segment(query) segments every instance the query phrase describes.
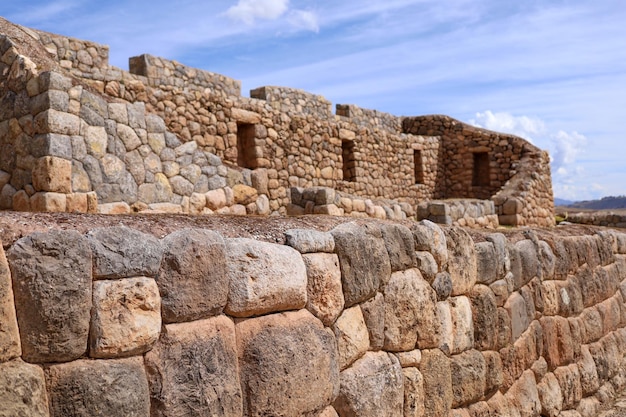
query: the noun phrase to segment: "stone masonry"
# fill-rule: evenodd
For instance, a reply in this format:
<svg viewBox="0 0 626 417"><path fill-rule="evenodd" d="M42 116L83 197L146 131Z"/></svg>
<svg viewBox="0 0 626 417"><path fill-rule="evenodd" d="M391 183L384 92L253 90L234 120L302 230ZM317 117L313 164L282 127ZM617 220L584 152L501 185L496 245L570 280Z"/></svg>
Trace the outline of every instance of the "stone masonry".
<svg viewBox="0 0 626 417"><path fill-rule="evenodd" d="M320 96L284 87L264 86L251 91L251 98L242 97L239 81L146 54L130 59L130 72L109 65L107 46L24 28L0 19L0 208L16 210L121 213L133 211L250 214L302 214L310 212L399 219L416 217L419 204L432 200L492 200L494 210L477 213L472 202L452 204L464 214L450 217L452 223L493 225L496 214L500 224L548 226L554 223L548 154L517 137L475 128L444 116L399 117L350 105L337 105L333 115L330 102ZM300 197L322 187L339 194L340 201L305 204Z"/></svg>

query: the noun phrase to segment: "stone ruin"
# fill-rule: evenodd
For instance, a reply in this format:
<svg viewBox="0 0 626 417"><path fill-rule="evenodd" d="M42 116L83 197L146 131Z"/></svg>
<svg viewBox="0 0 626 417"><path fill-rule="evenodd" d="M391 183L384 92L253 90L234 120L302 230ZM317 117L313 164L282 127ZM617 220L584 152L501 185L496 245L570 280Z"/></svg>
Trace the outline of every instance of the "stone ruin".
<svg viewBox="0 0 626 417"><path fill-rule="evenodd" d="M414 218L464 226L553 226L554 208L548 154L519 137L476 128L445 116L399 117L350 105L337 105L334 115L329 102L321 96L290 88L266 86L252 90L249 98L241 96L240 82L222 75L184 66L180 63L148 55L130 58L130 72L108 65L108 46L25 28L0 19L0 208L24 211L126 213L134 212L219 213L260 215L281 214L324 214L395 219Z"/></svg>

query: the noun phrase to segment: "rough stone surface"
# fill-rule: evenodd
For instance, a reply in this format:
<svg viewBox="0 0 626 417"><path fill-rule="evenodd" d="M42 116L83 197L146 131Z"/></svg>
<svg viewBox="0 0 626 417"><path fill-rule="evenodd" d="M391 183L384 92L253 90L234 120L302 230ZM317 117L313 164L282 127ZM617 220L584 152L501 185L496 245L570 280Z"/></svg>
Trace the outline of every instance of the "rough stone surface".
<svg viewBox="0 0 626 417"><path fill-rule="evenodd" d="M331 231L335 241L335 248L339 258L342 276L342 282L346 308L366 300L375 295L381 284L389 279L391 272L390 261L382 237L376 235L376 231L367 231L363 228L353 223L347 223L339 226Z"/></svg>
<svg viewBox="0 0 626 417"><path fill-rule="evenodd" d="M475 285L469 295L471 304L474 333L474 340L475 348L479 350L494 350L496 347L497 338L496 340L498 319L496 301L493 293L490 288L484 285Z"/></svg>
<svg viewBox="0 0 626 417"><path fill-rule="evenodd" d="M451 408L453 399L451 370L450 359L438 349L426 350L422 352L422 358L419 369L424 378L424 401L425 417L432 417L445 416Z"/></svg>
<svg viewBox="0 0 626 417"><path fill-rule="evenodd" d="M422 277L417 269L409 269L409 270L393 273L384 291L385 301L385 336L384 349L388 351L406 351L414 349L419 339L420 346L432 346L434 342L434 336L437 326L435 318L435 310L436 296L434 291Z"/></svg>
<svg viewBox="0 0 626 417"><path fill-rule="evenodd" d="M493 242L480 242L475 244L475 249L477 261L477 282L483 284L490 284L498 279L498 272L496 251Z"/></svg>
<svg viewBox="0 0 626 417"><path fill-rule="evenodd" d="M403 407L404 417L419 417L423 416L425 412L424 407L424 389L423 376L416 367L407 367L402 369L404 380L404 403Z"/></svg>
<svg viewBox="0 0 626 417"><path fill-rule="evenodd" d="M16 316L11 278L11 273L3 250L0 243L0 363L7 361L10 359L21 356L21 349L20 338Z"/></svg>
<svg viewBox="0 0 626 417"><path fill-rule="evenodd" d="M51 414L55 416L85 416L122 417L129 416L146 417L150 416L150 407L148 383L141 356L132 358L112 360L80 360L65 364L51 366L47 372L47 378L50 394Z"/></svg>
<svg viewBox="0 0 626 417"><path fill-rule="evenodd" d="M302 258L306 267L307 277L307 301L306 308L327 326L331 326L343 310L344 304L344 298L341 283L341 273L337 255L328 253L307 253L302 255Z"/></svg>
<svg viewBox="0 0 626 417"><path fill-rule="evenodd" d="M235 336L235 327L232 321L224 316L186 323L166 325L164 333L152 350L145 355L145 365L150 385L151 417L171 417L185 415L191 415L203 417L222 416L242 416L242 395L239 377Z"/></svg>
<svg viewBox="0 0 626 417"><path fill-rule="evenodd" d="M448 260L448 251L447 247L446 236L441 228L434 223L428 220L423 220L411 228L415 243L415 251L426 251L431 253L437 262L441 271L446 267Z"/></svg>
<svg viewBox="0 0 626 417"><path fill-rule="evenodd" d="M384 335L385 325L384 321L385 313L385 308L384 297L381 293L377 293L374 297L360 305L369 334L370 345L370 349L374 351L382 349L384 344Z"/></svg>
<svg viewBox="0 0 626 417"><path fill-rule="evenodd" d="M452 296L462 295L468 293L476 282L477 275L477 264L473 241L467 232L460 228L453 227L444 230L446 237L446 242L449 254L448 261L448 269L452 282Z"/></svg>
<svg viewBox="0 0 626 417"><path fill-rule="evenodd" d="M414 267L416 262L415 253L415 246L413 237L411 232L407 227L393 224L386 224L381 226L382 237L389 256L391 268L392 272L405 270Z"/></svg>
<svg viewBox="0 0 626 417"><path fill-rule="evenodd" d="M401 416L403 412L404 388L403 390L404 378L399 362L394 356L384 352L368 352L364 357L360 359L351 367L341 373L341 387L339 395L333 404L339 415L343 417L382 417Z"/></svg>
<svg viewBox="0 0 626 417"><path fill-rule="evenodd" d="M470 300L464 296L460 296L451 298L445 302L439 302L437 305L437 312L441 325L441 335L440 347L444 350L448 351L452 354L460 353L474 346L474 333Z"/></svg>
<svg viewBox="0 0 626 417"><path fill-rule="evenodd" d="M283 415L288 416L315 416L330 404L339 392L339 365L332 332L326 328L306 310L299 311L275 314L244 320L237 324L237 338L242 390L244 403L244 415L251 416Z"/></svg>
<svg viewBox="0 0 626 417"><path fill-rule="evenodd" d="M483 356L478 350L469 350L460 354L452 356L450 360L452 383L452 392L453 396L452 407L455 408L468 405L479 400L483 395L485 391L486 381L486 364Z"/></svg>
<svg viewBox="0 0 626 417"><path fill-rule="evenodd" d="M337 320L333 327L333 331L337 342L339 365L341 370L345 369L364 354L368 349L370 345L368 333L361 309L358 305L345 310Z"/></svg>
<svg viewBox="0 0 626 417"><path fill-rule="evenodd" d="M521 417L539 416L541 412L541 404L534 375L531 370L527 370L522 375L510 388L505 395L507 399L514 407L518 409Z"/></svg>
<svg viewBox="0 0 626 417"><path fill-rule="evenodd" d="M307 277L306 268L301 256L297 251L287 246L268 243L245 238L227 239L226 243L229 266L229 280L230 290L225 311L230 315L237 317L248 317L273 312L299 309L305 307L307 298Z"/></svg>
<svg viewBox="0 0 626 417"><path fill-rule="evenodd" d="M227 303L229 287L226 248L224 240L219 234L212 231L201 229L183 229L170 234L162 240L163 255L158 275L157 282L162 299L162 314L164 322L169 323L201 319L220 314Z"/></svg>
<svg viewBox="0 0 626 417"><path fill-rule="evenodd" d="M0 364L0 417L49 417L48 399L46 389L46 384L43 370L39 366L28 364L19 359L17 359Z"/></svg>
<svg viewBox="0 0 626 417"><path fill-rule="evenodd" d="M140 354L149 350L158 338L161 330L161 301L158 288L154 279L142 277L108 281L96 281L93 285L93 308L89 343L90 347L90 356L98 358L110 358Z"/></svg>
<svg viewBox="0 0 626 417"><path fill-rule="evenodd" d="M333 237L330 233L304 229L290 229L285 232L286 244L292 247L301 253L323 252L330 253L334 252L335 246Z"/></svg>
<svg viewBox="0 0 626 417"><path fill-rule="evenodd" d="M23 358L30 362L60 362L76 359L86 352L89 328L92 288L92 272L91 251L85 238L75 231L62 231L54 230L46 233L35 233L16 242L7 254L12 274L16 309L21 339Z"/></svg>
<svg viewBox="0 0 626 417"><path fill-rule="evenodd" d="M62 158L51 156L46 156L38 159L33 168L32 173L33 187L38 191L45 191L63 193L72 193L71 182L71 177L72 167L70 161Z"/></svg>
<svg viewBox="0 0 626 417"><path fill-rule="evenodd" d="M161 244L154 236L123 226L113 226L115 227L99 228L90 231L87 235L88 240L93 252L93 262L94 278L99 279L122 278L137 276L155 277L158 273L163 251Z"/></svg>
<svg viewBox="0 0 626 417"><path fill-rule="evenodd" d="M555 417L559 415L563 407L563 398L558 381L552 373L547 373L536 386L541 404L541 412L542 416Z"/></svg>

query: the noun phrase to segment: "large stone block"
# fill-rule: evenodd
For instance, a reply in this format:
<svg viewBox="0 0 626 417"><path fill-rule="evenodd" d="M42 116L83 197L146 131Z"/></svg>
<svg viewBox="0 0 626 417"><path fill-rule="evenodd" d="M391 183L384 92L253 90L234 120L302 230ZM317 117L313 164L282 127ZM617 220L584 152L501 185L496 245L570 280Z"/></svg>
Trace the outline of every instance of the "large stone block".
<svg viewBox="0 0 626 417"><path fill-rule="evenodd" d="M428 251L433 255L439 266L440 270L444 270L448 262L448 251L447 247L446 236L441 228L434 223L428 220L422 220L416 225L412 226L411 230L414 238L416 251Z"/></svg>
<svg viewBox="0 0 626 417"><path fill-rule="evenodd" d="M161 244L155 237L124 226L109 227L93 229L87 235L94 257L94 278L100 279L123 278L137 276L155 277L158 273L163 251Z"/></svg>
<svg viewBox="0 0 626 417"><path fill-rule="evenodd" d="M161 302L157 285L153 278L141 277L116 280L96 281L93 285L93 307L89 342L90 348L90 356L98 358L111 358L146 353L158 339L161 329Z"/></svg>
<svg viewBox="0 0 626 417"><path fill-rule="evenodd" d="M37 192L30 198L30 205L33 212L65 212L67 209L67 194L51 192Z"/></svg>
<svg viewBox="0 0 626 417"><path fill-rule="evenodd" d="M425 417L433 417L446 416L450 409L453 401L452 382L450 359L438 349L422 350L422 359L420 363L419 369L424 379L424 401Z"/></svg>
<svg viewBox="0 0 626 417"><path fill-rule="evenodd" d="M21 359L17 359L4 363L0 363L0 417L49 417L48 399L46 389L46 384L43 370L38 366L25 363Z"/></svg>
<svg viewBox="0 0 626 417"><path fill-rule="evenodd" d="M65 416L69 417L80 416L124 417L129 416L146 417L150 416L150 406L148 384L142 358L138 357L124 359L112 360L80 360L64 364L50 366L47 372L51 409L51 414L55 416Z"/></svg>
<svg viewBox="0 0 626 417"><path fill-rule="evenodd" d="M404 379L404 406L403 404L404 417L421 417L425 414L424 403L425 398L424 387L424 381L422 375L417 368L413 367L402 368Z"/></svg>
<svg viewBox="0 0 626 417"><path fill-rule="evenodd" d="M544 356L551 371L558 367L570 364L574 358L571 333L568 320L562 317L556 316L554 317L545 317L541 318L540 323L543 330L543 336Z"/></svg>
<svg viewBox="0 0 626 417"><path fill-rule="evenodd" d="M229 280L230 290L225 311L230 315L238 317L246 317L280 311L299 309L305 307L307 299L307 277L306 268L301 256L296 250L287 246L252 240L246 238L226 239L226 243L229 265Z"/></svg>
<svg viewBox="0 0 626 417"><path fill-rule="evenodd" d="M7 254L12 272L15 303L24 359L30 362L61 362L76 359L86 352L92 299L92 255L85 237L74 231L66 231L54 230L46 233L35 233L16 242Z"/></svg>
<svg viewBox="0 0 626 417"><path fill-rule="evenodd" d="M498 268L496 252L493 242L480 242L475 244L475 248L477 263L477 282L483 284L490 284L501 277L497 274Z"/></svg>
<svg viewBox="0 0 626 417"><path fill-rule="evenodd" d="M512 259L519 257L519 270L512 270L514 274L515 289L519 289L535 277L541 273L536 247L532 240L528 239L516 242L514 245L515 250L510 249L511 262L513 266L517 259Z"/></svg>
<svg viewBox="0 0 626 417"><path fill-rule="evenodd" d="M484 358L486 368L485 389L484 397L488 398L491 397L494 393L500 389L503 383L503 367L501 358L499 352L495 351L484 351L486 352L481 352Z"/></svg>
<svg viewBox="0 0 626 417"><path fill-rule="evenodd" d="M71 181L72 165L70 160L65 159L53 156L45 156L38 159L35 163L32 170L32 176L33 186L36 191L42 191L55 192L67 194L72 192Z"/></svg>
<svg viewBox="0 0 626 417"><path fill-rule="evenodd" d="M557 378L551 373L547 373L536 386L541 404L541 415L549 417L557 417L563 408L563 397Z"/></svg>
<svg viewBox="0 0 626 417"><path fill-rule="evenodd" d="M330 253L334 252L335 246L333 236L329 233L306 229L289 229L285 233L286 244L292 247L301 253L308 253L321 252Z"/></svg>
<svg viewBox="0 0 626 417"><path fill-rule="evenodd" d="M452 295L455 296L467 294L476 283L477 275L477 265L476 254L473 241L467 232L460 228L456 227L452 227L444 230L446 237L446 242L449 255L448 262L448 269L452 282Z"/></svg>
<svg viewBox="0 0 626 417"><path fill-rule="evenodd" d="M399 416L403 415L404 383L404 377L399 362L393 355L383 352L368 352L364 357L360 359L351 367L341 373L341 387L339 395L333 405L341 417L384 417Z"/></svg>
<svg viewBox="0 0 626 417"><path fill-rule="evenodd" d="M164 322L168 323L197 320L221 314L227 302L229 287L229 279L225 241L217 232L201 229L184 229L171 233L162 240L163 255L157 279L157 283L162 297L162 313Z"/></svg>
<svg viewBox="0 0 626 417"><path fill-rule="evenodd" d="M582 397L582 391L580 375L578 367L575 363L570 365L558 368L554 370L554 374L560 386L563 398L563 409L574 409L578 404Z"/></svg>
<svg viewBox="0 0 626 417"><path fill-rule="evenodd" d="M411 269L404 271L394 272L384 290L385 304L385 336L384 349L388 351L406 351L414 349L419 340L420 346L432 347L435 343L434 336L437 332L437 325L435 308L436 304L436 296L434 291L422 277L417 269Z"/></svg>
<svg viewBox="0 0 626 417"><path fill-rule="evenodd" d="M176 417L184 415L206 417L221 416L238 417L242 416L242 396L238 368L234 323L224 315L213 318L186 323L165 325L166 330L152 350L145 355L145 363L150 389L150 398L153 417Z"/></svg>
<svg viewBox="0 0 626 417"><path fill-rule="evenodd" d="M392 272L405 270L414 267L416 262L415 253L415 246L413 236L410 230L404 226L396 224L383 224L381 227L382 236L388 253Z"/></svg>
<svg viewBox="0 0 626 417"><path fill-rule="evenodd" d="M382 283L387 283L391 274L391 269L389 257L383 240L379 230L375 228L366 229L353 223L347 223L339 226L331 231L335 241L335 248L339 258L342 277L342 282L346 308L366 300L375 295Z"/></svg>
<svg viewBox="0 0 626 417"><path fill-rule="evenodd" d="M485 237L487 241L493 244L495 253L496 265L496 279L500 279L504 278L506 274L510 271L510 260L508 250L507 251L508 243L507 238L501 233L494 233Z"/></svg>
<svg viewBox="0 0 626 417"><path fill-rule="evenodd" d="M1 363L20 356L22 352L14 302L14 298L10 270L0 241L0 363Z"/></svg>
<svg viewBox="0 0 626 417"><path fill-rule="evenodd" d="M477 350L493 350L496 348L497 338L498 312L495 297L490 288L484 285L475 285L469 295L469 298L471 303L474 333L474 345Z"/></svg>
<svg viewBox="0 0 626 417"><path fill-rule="evenodd" d="M447 351L452 354L456 354L472 348L474 345L474 334L471 304L468 298L463 295L458 297L452 297L448 300L437 304L437 315L441 324L441 338L440 345L441 349Z"/></svg>
<svg viewBox="0 0 626 417"><path fill-rule="evenodd" d="M450 360L452 381L452 392L453 396L452 407L456 408L468 405L481 399L484 395L486 384L486 363L482 354L476 350L469 350L460 354L452 356Z"/></svg>
<svg viewBox="0 0 626 417"><path fill-rule="evenodd" d="M337 319L344 307L344 298L341 283L341 273L337 255L329 253L309 253L301 255L306 268L307 278L307 309L327 326L329 326Z"/></svg>
<svg viewBox="0 0 626 417"><path fill-rule="evenodd" d="M341 371L346 368L363 355L368 349L370 345L368 332L360 306L355 306L345 310L337 320L333 327L333 331L337 342L338 356Z"/></svg>
<svg viewBox="0 0 626 417"><path fill-rule="evenodd" d="M528 327L532 321L532 317L528 313L526 301L519 292L514 292L509 297L504 307L507 311L511 319L511 328L513 341L517 340Z"/></svg>
<svg viewBox="0 0 626 417"><path fill-rule="evenodd" d="M376 296L365 302L360 305L369 334L370 345L370 349L375 351L383 348L384 342L384 334L385 326L384 322L385 310L384 296L380 293L377 293Z"/></svg>
<svg viewBox="0 0 626 417"><path fill-rule="evenodd" d="M537 389L537 386L533 372L531 370L527 370L522 375L511 387L507 392L505 396L511 405L518 409L521 417L539 416L541 412L542 408Z"/></svg>
<svg viewBox="0 0 626 417"><path fill-rule="evenodd" d="M306 310L275 314L241 321L237 325L237 341L244 405L244 415L249 416L283 415L288 416L314 416L328 406L337 396L339 389L339 366L333 334Z"/></svg>
<svg viewBox="0 0 626 417"><path fill-rule="evenodd" d="M589 350L588 346L585 345L581 347L581 356L577 363L579 371L581 384L582 394L584 396L588 396L594 394L600 387L600 383L594 360Z"/></svg>

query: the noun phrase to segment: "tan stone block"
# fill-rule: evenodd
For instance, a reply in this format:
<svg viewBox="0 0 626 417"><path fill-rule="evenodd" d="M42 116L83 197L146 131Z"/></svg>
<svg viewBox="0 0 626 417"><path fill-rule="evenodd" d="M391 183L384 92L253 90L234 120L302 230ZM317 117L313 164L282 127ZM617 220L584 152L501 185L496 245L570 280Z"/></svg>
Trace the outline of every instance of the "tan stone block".
<svg viewBox="0 0 626 417"><path fill-rule="evenodd" d="M13 210L18 211L24 211L26 212L31 211L30 197L28 195L24 190L20 190L15 194L13 195L12 202L12 206Z"/></svg>
<svg viewBox="0 0 626 417"><path fill-rule="evenodd" d="M224 189L220 189L210 190L205 194L206 198L206 206L212 210L218 210L226 206L226 197Z"/></svg>
<svg viewBox="0 0 626 417"><path fill-rule="evenodd" d="M423 376L416 367L407 367L402 369L404 380L404 417L419 417L423 416L425 412L424 405L424 383Z"/></svg>
<svg viewBox="0 0 626 417"><path fill-rule="evenodd" d="M30 201L31 205L31 209L36 212L66 212L66 194L57 193L51 192L37 192L32 196Z"/></svg>
<svg viewBox="0 0 626 417"><path fill-rule="evenodd" d="M97 358L110 358L130 356L144 353L150 350L159 337L161 328L161 301L158 288L154 279L143 277L115 280L94 281L92 317L90 331L90 356Z"/></svg>
<svg viewBox="0 0 626 417"><path fill-rule="evenodd" d="M477 401L482 398L485 391L486 383L486 363L482 354L476 350L469 350L460 354L452 356L450 359L452 380L452 388L453 398L452 407L457 408Z"/></svg>
<svg viewBox="0 0 626 417"><path fill-rule="evenodd" d="M445 301L437 303L437 314L441 323L441 339L440 346L442 350L447 350L452 354L456 354L472 348L474 344L474 336L471 304L468 298L463 295L458 297L452 297Z"/></svg>
<svg viewBox="0 0 626 417"><path fill-rule="evenodd" d="M261 115L255 112L250 111L233 107L231 110L231 117L238 122L248 124L256 124L261 122Z"/></svg>
<svg viewBox="0 0 626 417"><path fill-rule="evenodd" d="M87 193L74 193L66 195L66 212L83 213L88 213L88 197Z"/></svg>
<svg viewBox="0 0 626 417"><path fill-rule="evenodd" d="M21 356L21 346L14 302L14 298L11 278L11 274L4 251L0 244L0 324L0 354L0 363Z"/></svg>
<svg viewBox="0 0 626 417"><path fill-rule="evenodd" d="M337 343L339 365L341 370L346 368L366 353L369 347L369 340L367 328L360 308L358 305L345 310L332 327Z"/></svg>
<svg viewBox="0 0 626 417"><path fill-rule="evenodd" d="M537 389L542 408L541 416L557 417L563 408L563 396L557 378L551 373L547 373L540 381L537 385Z"/></svg>
<svg viewBox="0 0 626 417"><path fill-rule="evenodd" d="M341 283L341 275L338 258L336 254L324 253L313 253L309 254L303 254L302 258L306 267L307 275L307 309L327 326L331 326L343 310L344 304L344 298Z"/></svg>
<svg viewBox="0 0 626 417"><path fill-rule="evenodd" d="M424 417L433 417L446 416L450 410L453 398L452 389L452 382L450 359L438 349L422 350L422 358L419 368L424 380Z"/></svg>
<svg viewBox="0 0 626 417"><path fill-rule="evenodd" d="M247 186L242 184L237 184L232 187L234 199L235 204L240 204L244 205L249 204L255 201L258 196L257 190L252 187Z"/></svg>
<svg viewBox="0 0 626 417"><path fill-rule="evenodd" d="M190 214L198 215L202 213L202 211L206 206L206 194L198 193L192 193L189 199L189 210Z"/></svg>
<svg viewBox="0 0 626 417"><path fill-rule="evenodd" d="M40 113L35 117L34 124L36 133L54 133L68 135L78 135L80 132L80 118L75 115L51 109L49 109Z"/></svg>
<svg viewBox="0 0 626 417"><path fill-rule="evenodd" d="M403 368L410 367L418 367L421 361L421 350L416 349L411 351L405 352L398 352L393 354L398 358L400 363Z"/></svg>
<svg viewBox="0 0 626 417"><path fill-rule="evenodd" d="M563 397L563 409L574 409L582 398L582 390L579 370L577 364L573 364L568 366L560 367L554 370L554 374L560 386Z"/></svg>
<svg viewBox="0 0 626 417"><path fill-rule="evenodd" d="M47 191L67 194L72 192L71 187L71 176L72 168L69 160L51 156L45 156L36 161L32 171L33 185L36 191Z"/></svg>
<svg viewBox="0 0 626 417"><path fill-rule="evenodd" d="M28 364L19 359L16 359L5 363L0 363L0 403L1 407L0 411L5 416L49 417L49 410L48 399L46 391L46 382L43 370L40 366Z"/></svg>
<svg viewBox="0 0 626 417"><path fill-rule="evenodd" d="M539 416L542 408L534 375L531 370L527 370L522 375L511 387L507 392L505 396L511 405L518 409L522 416Z"/></svg>
<svg viewBox="0 0 626 417"><path fill-rule="evenodd" d="M97 193L92 191L93 192L90 192L86 193L87 201L87 213L97 213L98 211L98 204Z"/></svg>
<svg viewBox="0 0 626 417"><path fill-rule="evenodd" d="M571 363L574 358L571 333L568 320L559 316L553 317L543 317L540 321L543 332L544 357L551 371L558 367Z"/></svg>
<svg viewBox="0 0 626 417"><path fill-rule="evenodd" d="M99 214L127 214L131 213L131 208L127 203L123 202L118 202L114 203L109 203L99 204L97 209Z"/></svg>
<svg viewBox="0 0 626 417"><path fill-rule="evenodd" d="M108 137L107 133L104 127L98 126L87 126L85 136L85 143L88 153L98 159L104 157L107 151Z"/></svg>

